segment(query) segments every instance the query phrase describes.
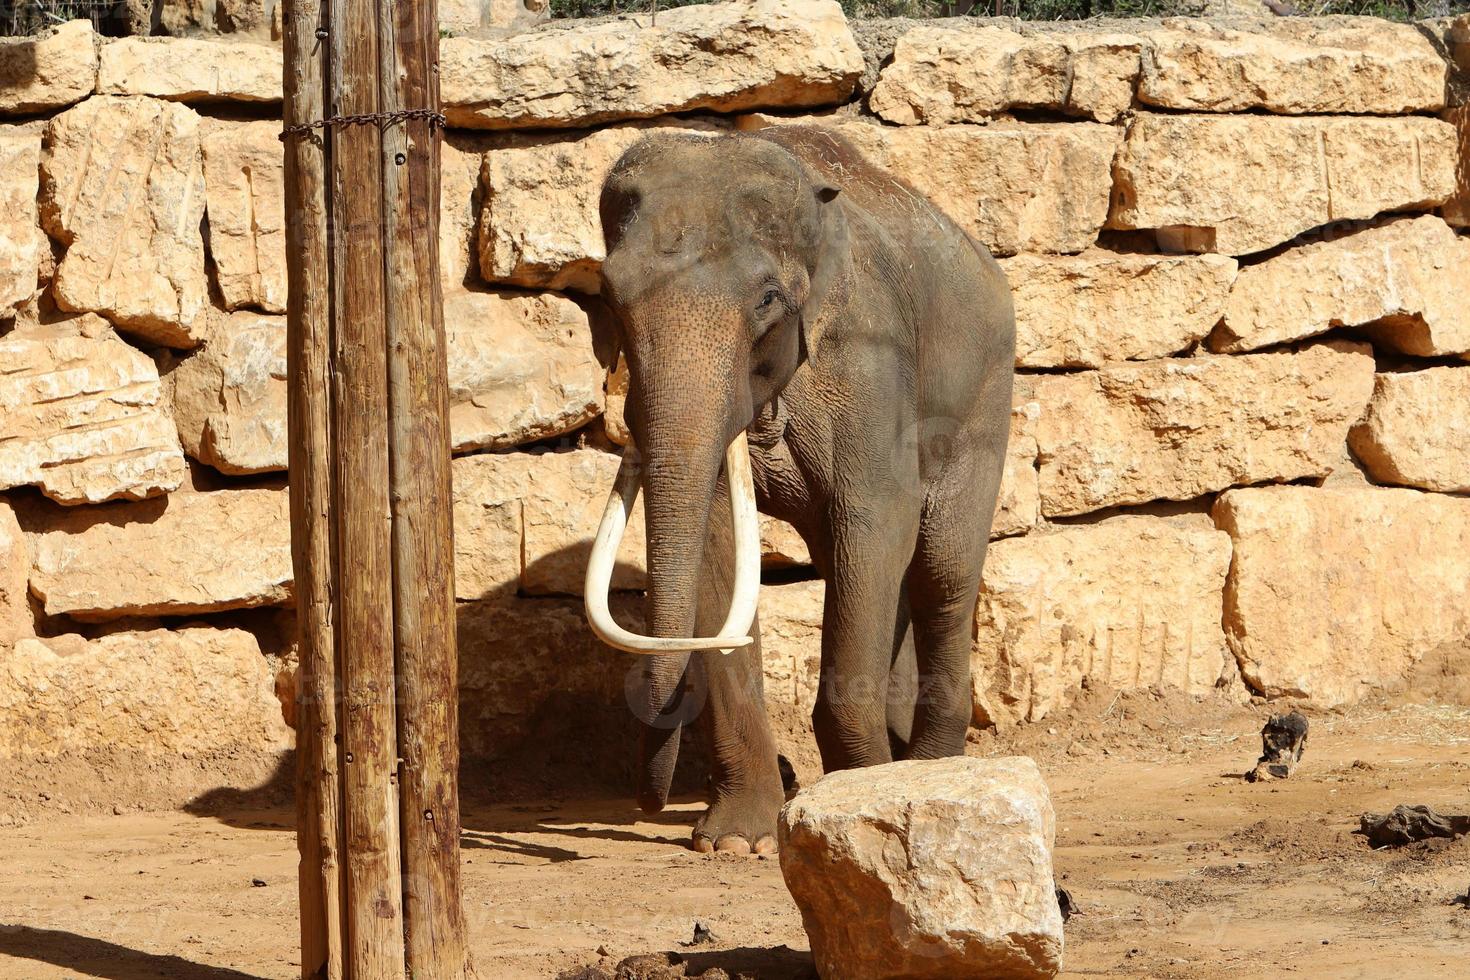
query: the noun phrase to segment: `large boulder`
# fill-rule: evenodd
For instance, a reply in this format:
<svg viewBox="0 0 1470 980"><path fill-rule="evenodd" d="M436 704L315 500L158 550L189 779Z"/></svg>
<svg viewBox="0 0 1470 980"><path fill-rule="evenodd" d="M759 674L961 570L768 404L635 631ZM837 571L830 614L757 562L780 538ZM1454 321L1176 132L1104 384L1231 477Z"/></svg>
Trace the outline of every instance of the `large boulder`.
<svg viewBox="0 0 1470 980"><path fill-rule="evenodd" d="M45 237L39 229L37 205L41 135L37 127L0 125L0 321L10 316L36 293L44 258L49 258Z"/></svg>
<svg viewBox="0 0 1470 980"><path fill-rule="evenodd" d="M1087 525L1070 525L992 543L987 557L976 616L977 638L972 663L976 725L986 726L1040 720L1067 707L1085 682L1121 690L1170 686L1196 695L1211 692L1225 671L1229 653L1220 624L1222 594L1230 561L1230 540L1203 516L1168 518L1130 514Z"/></svg>
<svg viewBox="0 0 1470 980"><path fill-rule="evenodd" d="M1035 762L1025 757L986 759L960 757L925 761L910 761L831 773L799 793L782 811L779 826L781 871L801 913L819 975L846 980L888 980L1049 978L1060 972L1063 947L1062 919L1055 895L1052 862L1055 820L1049 793Z"/></svg>
<svg viewBox="0 0 1470 980"><path fill-rule="evenodd" d="M768 107L812 107L845 102L863 70L863 57L835 0L745 0L660 11L657 16L567 22L497 40L446 38L440 45L442 101L451 126L473 128L570 127L698 110L733 112Z"/></svg>
<svg viewBox="0 0 1470 980"><path fill-rule="evenodd" d="M485 154L482 173L483 209L481 213L478 240L479 270L487 282L558 289L569 288L594 295L600 291L600 264L605 255L598 204L603 178L622 153L652 129L673 132L719 132L717 124L692 119L667 123L631 124L603 129L566 139L532 138L513 139Z"/></svg>
<svg viewBox="0 0 1470 980"><path fill-rule="evenodd" d="M0 666L0 759L15 762L70 760L103 757L139 770L176 763L180 757L226 756L261 759L260 776L268 775L279 753L290 748L290 735L273 689L273 675L255 637L247 631L194 624L175 629L114 633L90 640L75 634L19 640Z"/></svg>
<svg viewBox="0 0 1470 980"><path fill-rule="evenodd" d="M1289 117L1141 113L1133 120L1114 169L1115 182L1109 228L1154 230L1187 243L1191 250L1241 255L1267 249L1326 223L1367 219L1386 211L1430 209L1446 201L1455 191L1457 150L1454 127L1441 120L1423 117L1380 118L1315 116Z"/></svg>
<svg viewBox="0 0 1470 980"><path fill-rule="evenodd" d="M554 294L475 293L453 288L444 297L452 446L455 452L507 448L573 431L596 418L601 409L601 370L593 356L584 312L568 299ZM242 311L227 315L213 310L204 346L176 364L170 373L178 431L190 456L230 475L284 470L287 466L285 318Z"/></svg>
<svg viewBox="0 0 1470 980"><path fill-rule="evenodd" d="M32 557L30 587L49 615L65 615L83 621L102 621L127 617L197 614L285 604L293 597L288 495L284 489L243 489L208 492L180 492L158 500L58 512L49 508L26 518Z"/></svg>
<svg viewBox="0 0 1470 980"><path fill-rule="evenodd" d="M1470 493L1470 412L1470 367L1438 367L1376 375L1372 400L1362 421L1350 432L1348 443L1374 481L1453 493Z"/></svg>
<svg viewBox="0 0 1470 980"><path fill-rule="evenodd" d="M0 649L9 649L19 639L34 635L34 619L29 604L28 581L30 563L27 543L11 505L0 497Z"/></svg>
<svg viewBox="0 0 1470 980"><path fill-rule="evenodd" d="M1464 283L1470 280L1470 239L1459 236L1437 216L1398 219L1382 225L1291 249L1240 270L1225 307L1221 327L1211 338L1211 349L1235 353L1318 335L1340 326L1365 326L1374 339L1399 351L1420 356L1440 356L1470 353L1470 308L1464 301Z"/></svg>
<svg viewBox="0 0 1470 980"><path fill-rule="evenodd" d="M64 310L102 313L120 329L148 343L183 348L193 347L203 326L208 302L201 224L205 203L197 113L184 106L152 99L97 96L49 120L42 157L40 215L46 231L66 248L53 284L54 300Z"/></svg>
<svg viewBox="0 0 1470 980"><path fill-rule="evenodd" d="M869 100L871 110L886 121L906 125L981 122L1012 109L1043 109L1110 123L1132 106L1134 85L1139 73L1141 38L1135 35L1084 30L1049 33L1025 32L987 24L980 26L920 26L906 32L896 42L891 63L884 67Z"/></svg>
<svg viewBox="0 0 1470 980"><path fill-rule="evenodd" d="M1425 653L1447 643L1462 644L1470 633L1470 499L1411 490L1364 487L1276 487L1233 490L1221 496L1213 509L1217 524L1232 537L1234 558L1225 594L1224 623L1227 638L1249 686L1266 696L1300 698L1321 709L1351 702L1401 681Z"/></svg>
<svg viewBox="0 0 1470 980"><path fill-rule="evenodd" d="M285 313L287 292L284 185L284 161L278 121L223 122L209 120L200 139L205 187L209 253L215 268L215 280L226 309L254 308L266 312Z"/></svg>
<svg viewBox="0 0 1470 980"><path fill-rule="evenodd" d="M138 499L178 489L186 472L175 424L167 412L155 362L119 338L106 321L92 313L46 324L24 315L12 330L0 337L0 489L34 484L47 496L62 504L98 503L115 499Z"/></svg>
<svg viewBox="0 0 1470 980"><path fill-rule="evenodd" d="M1224 112L1238 112L1258 109L1287 114L1342 113L1391 115L1438 111L1445 103L1448 64L1418 26L1362 17L1337 19L1285 19L1265 29L1239 29L1197 20L1177 22L1149 32L1138 89L1139 101L1166 109Z"/></svg>
<svg viewBox="0 0 1470 980"><path fill-rule="evenodd" d="M0 38L0 115L21 115L55 110L90 96L95 91L98 71L97 37L89 20L70 20L37 36Z"/></svg>
<svg viewBox="0 0 1470 980"><path fill-rule="evenodd" d="M156 37L124 37L110 40L102 44L97 89L100 94L148 96L191 103L222 102L270 103L282 100L282 50L279 45L248 40L191 39Z"/></svg>
<svg viewBox="0 0 1470 980"><path fill-rule="evenodd" d="M1079 253L1092 245L1107 218L1114 160L1122 135L1121 128L1094 123L1032 123L1001 120L985 125L891 127L853 116L783 117L755 114L740 120L743 129L795 123L833 128L849 139L871 161L907 181L997 256L1033 252Z"/></svg>
<svg viewBox="0 0 1470 980"><path fill-rule="evenodd" d="M1219 319L1236 272L1235 260L1219 255L1196 256L1132 254L1093 249L1075 256L1020 255L999 260L1011 286L1016 312L1018 368L1099 367L1111 361L1161 358L1187 349L1208 335Z"/></svg>
<svg viewBox="0 0 1470 980"><path fill-rule="evenodd" d="M1332 341L1295 352L1172 359L1107 367L1099 371L1032 378L1041 413L1035 429L1039 447L1041 507L1046 516L1070 515L1154 500L1187 500L1239 484L1281 482L1328 475L1338 465L1348 428L1358 419L1372 392L1374 361L1368 345Z"/></svg>

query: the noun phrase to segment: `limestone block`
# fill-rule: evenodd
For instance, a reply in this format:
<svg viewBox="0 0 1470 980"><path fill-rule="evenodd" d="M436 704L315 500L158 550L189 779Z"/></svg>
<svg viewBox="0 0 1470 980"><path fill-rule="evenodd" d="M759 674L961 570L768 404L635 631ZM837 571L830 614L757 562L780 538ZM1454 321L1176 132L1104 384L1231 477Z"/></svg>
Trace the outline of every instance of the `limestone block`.
<svg viewBox="0 0 1470 980"><path fill-rule="evenodd" d="M284 489L245 489L178 493L158 500L48 513L38 525L28 527L32 557L30 590L42 601L47 615L65 615L88 622L128 617L196 614L286 604L293 596L288 497Z"/></svg>
<svg viewBox="0 0 1470 980"><path fill-rule="evenodd" d="M1470 413L1470 367L1432 367L1422 370L1377 374L1374 392L1363 420L1349 432L1349 446L1375 481L1453 493L1470 493Z"/></svg>
<svg viewBox="0 0 1470 980"><path fill-rule="evenodd" d="M279 45L243 39L196 39L153 37L127 37L108 40L102 44L97 89L100 94L147 96L190 103L227 102L271 103L282 100L282 50Z"/></svg>
<svg viewBox="0 0 1470 980"><path fill-rule="evenodd" d="M97 38L90 21L85 19L68 21L37 36L0 38L0 115L18 115L55 110L88 97L96 88L98 69Z"/></svg>
<svg viewBox="0 0 1470 980"><path fill-rule="evenodd" d="M1230 656L1220 624L1223 590L1230 561L1230 539L1203 519L1138 516L1117 517L1090 525L1073 525L993 543L988 553L976 616L977 638L972 664L976 725L1006 725L1021 721L1037 721L1066 708L1084 682L1128 691L1157 685L1203 695L1214 688Z"/></svg>
<svg viewBox="0 0 1470 980"><path fill-rule="evenodd" d="M1449 65L1416 25L1395 23L1373 17L1289 19L1243 30L1199 20L1168 21L1165 28L1148 32L1138 90L1139 101L1163 108L1201 111L1236 112L1258 109L1287 114L1335 113L1398 114L1438 111L1444 104Z"/></svg>
<svg viewBox="0 0 1470 980"><path fill-rule="evenodd" d="M981 122L1013 108L1046 109L1110 123L1130 107L1140 66L1141 38L1134 35L1088 31L1025 34L997 26L976 27L918 26L904 33L895 44L892 62L884 68L869 101L871 110L887 121L904 125Z"/></svg>
<svg viewBox="0 0 1470 980"><path fill-rule="evenodd" d="M808 107L841 103L850 96L863 69L863 58L838 4L832 0L750 0L660 11L656 18L633 17L561 24L492 41L453 37L441 42L442 101L452 126L491 129L578 126L697 110L732 112L768 107Z"/></svg>
<svg viewBox="0 0 1470 980"><path fill-rule="evenodd" d="M171 762L181 756L222 753L248 755L283 752L290 747L291 737L272 689L273 675L255 637L240 629L219 629L197 624L181 628L114 633L90 640L76 634L20 640L0 663L0 759L42 761L101 754L125 756L141 769L157 758Z"/></svg>
<svg viewBox="0 0 1470 980"><path fill-rule="evenodd" d="M41 223L52 238L67 247L52 288L61 309L102 313L120 329L148 343L188 349L197 343L208 301L200 226L205 204L197 114L187 107L151 99L97 96L53 118L48 125L42 157L40 209Z"/></svg>
<svg viewBox="0 0 1470 980"><path fill-rule="evenodd" d="M283 150L279 139L280 123L272 119L229 124L212 120L205 126L201 142L208 223L208 248L215 267L216 283L227 310L250 308L272 313L286 313L287 288Z"/></svg>
<svg viewBox="0 0 1470 980"><path fill-rule="evenodd" d="M28 580L30 563L27 544L10 503L0 497L0 650L10 650L18 639L34 635L34 619L29 605Z"/></svg>
<svg viewBox="0 0 1470 980"><path fill-rule="evenodd" d="M832 128L848 138L870 161L904 179L996 255L1036 252L1078 253L1092 245L1107 217L1114 156L1120 144L1121 129L1096 123L1026 123L1003 120L987 125L884 127L854 116L778 117L756 114L741 119L742 129L794 123Z"/></svg>
<svg viewBox="0 0 1470 980"><path fill-rule="evenodd" d="M1367 345L1333 341L1297 352L1173 359L1109 367L1099 371L1034 378L1035 396L1042 409L1036 428L1039 451L1041 507L1046 516L1080 514L1108 507L1163 499L1187 500L1237 484L1280 482L1328 475L1338 460L1348 428L1359 418L1371 394L1374 362Z"/></svg>
<svg viewBox="0 0 1470 980"><path fill-rule="evenodd" d="M168 416L155 362L120 339L102 317L87 314L43 325L23 316L14 329L0 337L0 488L34 484L49 498L64 504L98 503L119 498L137 499L177 489L186 475L175 422Z"/></svg>
<svg viewBox="0 0 1470 980"><path fill-rule="evenodd" d="M1241 270L1226 304L1221 328L1211 338L1211 349L1235 353L1318 335L1339 326L1366 326L1376 341L1408 354L1438 356L1470 353L1470 308L1465 304L1463 283L1470 281L1470 239L1459 236L1437 216L1398 219L1384 225L1293 248Z"/></svg>
<svg viewBox="0 0 1470 980"><path fill-rule="evenodd" d="M1094 249L1075 256L1016 256L1000 260L1011 286L1016 311L1018 368L1099 367L1111 361L1159 358L1184 351L1208 335L1219 320L1236 271L1235 260L1220 255L1180 256L1115 253Z"/></svg>
<svg viewBox="0 0 1470 980"><path fill-rule="evenodd" d="M36 292L44 258L49 258L46 240L39 227L37 205L41 135L36 127L0 125L0 320L9 317Z"/></svg>
<svg viewBox="0 0 1470 980"><path fill-rule="evenodd" d="M1247 683L1265 696L1300 698L1321 709L1351 702L1399 682L1426 652L1446 643L1462 643L1470 628L1470 499L1402 489L1338 487L1274 487L1233 490L1219 498L1214 511L1216 523L1232 537L1234 558L1225 596L1224 630Z"/></svg>
<svg viewBox="0 0 1470 980"><path fill-rule="evenodd" d="M1193 250L1239 255L1265 250L1327 223L1367 219L1386 211L1431 209L1445 202L1455 191L1456 137L1451 123L1427 117L1378 118L1290 117L1141 113L1133 120L1113 171L1116 182L1108 227L1122 229L1157 229L1191 241Z"/></svg>
<svg viewBox="0 0 1470 980"><path fill-rule="evenodd" d="M782 875L801 913L819 975L850 980L953 978L958 977L1051 978L1061 969L1063 925L1055 896L1051 854L1056 827L1049 792L1034 761L1025 757L986 759L957 757L936 760L909 761L831 773L793 798L781 812L779 829Z"/></svg>

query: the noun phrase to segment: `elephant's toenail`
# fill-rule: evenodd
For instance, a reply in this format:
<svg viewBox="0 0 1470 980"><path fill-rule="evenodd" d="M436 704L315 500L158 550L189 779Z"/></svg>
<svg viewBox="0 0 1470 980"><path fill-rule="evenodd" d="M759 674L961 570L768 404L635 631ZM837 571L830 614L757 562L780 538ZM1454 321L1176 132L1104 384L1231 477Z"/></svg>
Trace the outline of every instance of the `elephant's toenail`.
<svg viewBox="0 0 1470 980"><path fill-rule="evenodd" d="M731 834L721 837L716 843L716 850L721 852L739 855L747 855L751 853L751 846L748 840L738 835Z"/></svg>
<svg viewBox="0 0 1470 980"><path fill-rule="evenodd" d="M692 848L697 852L706 854L711 853L716 849L714 843L710 838L703 836L697 835L692 838Z"/></svg>
<svg viewBox="0 0 1470 980"><path fill-rule="evenodd" d="M755 844L755 853L759 855L775 855L778 851L778 843L774 837L768 836L764 836Z"/></svg>

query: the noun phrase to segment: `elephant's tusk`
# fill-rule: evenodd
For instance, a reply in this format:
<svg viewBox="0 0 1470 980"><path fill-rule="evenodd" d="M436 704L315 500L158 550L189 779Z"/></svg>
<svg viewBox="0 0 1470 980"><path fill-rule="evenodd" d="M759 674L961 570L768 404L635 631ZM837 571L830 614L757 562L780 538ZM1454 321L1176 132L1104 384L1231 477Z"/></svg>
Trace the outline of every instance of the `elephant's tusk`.
<svg viewBox="0 0 1470 980"><path fill-rule="evenodd" d="M641 485L636 450L631 446L626 450L598 530L589 559L584 586L585 614L594 633L607 645L633 654L658 655L716 648L726 654L754 642L749 633L757 611L760 581L760 548L759 525L746 436L742 430L726 449L725 462L731 509L735 554L734 582L728 614L718 637L648 637L622 628L611 615L608 599L617 553Z"/></svg>

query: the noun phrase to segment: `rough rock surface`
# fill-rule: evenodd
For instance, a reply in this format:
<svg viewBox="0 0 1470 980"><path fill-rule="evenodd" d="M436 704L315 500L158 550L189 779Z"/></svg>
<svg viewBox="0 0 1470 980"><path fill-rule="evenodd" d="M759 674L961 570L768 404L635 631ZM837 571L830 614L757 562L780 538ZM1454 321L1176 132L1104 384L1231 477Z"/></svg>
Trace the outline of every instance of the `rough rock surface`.
<svg viewBox="0 0 1470 980"><path fill-rule="evenodd" d="M157 368L153 360L121 340L103 318L87 314L44 325L24 316L12 331L0 336L0 488L35 484L50 498L64 504L97 503L117 498L142 498L179 488L186 471L175 425L166 410Z"/></svg>
<svg viewBox="0 0 1470 980"><path fill-rule="evenodd" d="M555 294L476 293L447 289L444 304L449 377L451 435L455 452L484 448L506 448L568 432L596 418L601 406L601 370L592 355L585 314L572 302ZM283 470L287 467L285 318L243 311L232 314L212 313L205 347L179 362L172 372L176 417L188 455L229 475Z"/></svg>
<svg viewBox="0 0 1470 980"><path fill-rule="evenodd" d="M46 248L46 241L39 228L36 202L39 185L40 131L33 127L0 125L0 321L10 316L35 293Z"/></svg>
<svg viewBox="0 0 1470 980"><path fill-rule="evenodd" d="M204 346L169 371L174 417L183 446L190 457L230 475L254 474L287 468L287 408L285 343L286 319L247 311L229 314L214 312Z"/></svg>
<svg viewBox="0 0 1470 980"><path fill-rule="evenodd" d="M40 214L45 231L67 248L52 285L57 304L65 310L102 313L121 330L150 343L183 348L195 346L208 301L200 225L205 203L197 114L187 107L151 99L97 96L51 119L42 156Z"/></svg>
<svg viewBox="0 0 1470 980"><path fill-rule="evenodd" d="M85 98L95 91L98 71L97 38L89 20L71 20L36 37L0 37L0 115L16 115L54 110Z"/></svg>
<svg viewBox="0 0 1470 980"><path fill-rule="evenodd" d="M1034 392L1024 380L1019 380L1014 393L1007 452L990 535L991 539L1022 533L1037 524L1040 518L1039 482L1037 468L1038 446L1035 433L1036 423L1040 416L1040 405L1034 399Z"/></svg>
<svg viewBox="0 0 1470 980"><path fill-rule="evenodd" d="M479 280L477 232L481 201L481 174L483 159L490 137L485 135L449 132L441 146L439 251L441 279L446 296L452 290L468 286Z"/></svg>
<svg viewBox="0 0 1470 980"><path fill-rule="evenodd" d="M1458 228L1470 227L1470 168L1462 165L1457 170L1457 181L1455 191L1445 204L1441 212L1447 222ZM1441 117L1454 126L1457 134L1459 158L1462 162L1470 158L1470 104L1447 109Z"/></svg>
<svg viewBox="0 0 1470 980"><path fill-rule="evenodd" d="M205 185L209 252L215 267L216 284L227 309L255 308L266 312L285 313L287 293L283 151L278 137L280 123L271 119L239 123L208 122L200 139Z"/></svg>
<svg viewBox="0 0 1470 980"><path fill-rule="evenodd" d="M1035 368L1099 367L1111 361L1164 357L1187 349L1207 335L1219 320L1236 271L1235 260L1222 256L1174 256L1116 253L1096 249L1074 256L1016 256L1000 260L1012 289L1017 325L1017 367Z"/></svg>
<svg viewBox="0 0 1470 980"><path fill-rule="evenodd" d="M1228 352L1250 350L1316 335L1339 326L1368 326L1375 340L1406 353L1427 357L1470 353L1470 309L1464 301L1464 283L1470 280L1470 239L1459 236L1437 216L1399 219L1377 227L1294 248L1240 271L1225 307L1222 326L1211 338L1211 349Z"/></svg>
<svg viewBox="0 0 1470 980"><path fill-rule="evenodd" d="M793 108L835 104L847 100L863 70L863 58L838 4L832 0L753 0L666 10L647 20L640 16L574 23L517 34L497 42L453 37L441 42L442 101L451 125L470 128L569 127L702 109L731 112L774 106Z"/></svg>
<svg viewBox="0 0 1470 980"><path fill-rule="evenodd" d="M1108 507L1161 499L1184 500L1239 484L1286 481L1328 475L1337 461L1349 427L1358 419L1371 394L1374 360L1367 345L1332 341L1297 352L1203 357L1114 366L1095 372L1034 378L1035 396L1042 408L1037 424L1042 512L1049 516L1080 514Z"/></svg>
<svg viewBox="0 0 1470 980"><path fill-rule="evenodd" d="M1470 388L1470 367L1431 367L1423 370L1377 374L1373 396L1362 422L1352 429L1348 439L1353 452L1375 481L1446 492L1470 493Z"/></svg>
<svg viewBox="0 0 1470 980"><path fill-rule="evenodd" d="M1129 34L1082 31L1051 34L1027 34L988 25L979 27L921 26L905 32L895 44L892 62L884 68L869 101L871 110L887 121L904 125L982 122L1012 108L1046 109L1111 123L1132 105L1134 84L1139 74L1141 38Z"/></svg>
<svg viewBox="0 0 1470 980"><path fill-rule="evenodd" d="M1133 121L1114 169L1115 184L1109 227L1121 229L1157 229L1189 237L1195 250L1240 255L1264 250L1326 223L1367 219L1385 211L1432 208L1444 202L1455 191L1456 141L1453 126L1441 120L1422 117L1387 118L1285 117L1140 113Z"/></svg>
<svg viewBox="0 0 1470 980"><path fill-rule="evenodd" d="M288 495L284 490L248 489L177 493L159 500L49 513L27 528L32 554L31 591L42 601L47 615L67 615L85 621L161 615L185 615L285 604L292 596Z"/></svg>
<svg viewBox="0 0 1470 980"><path fill-rule="evenodd" d="M1023 252L1080 252L1092 245L1107 216L1113 159L1121 138L1120 128L1094 123L1025 123L1003 120L987 125L958 125L942 127L888 127L848 116L779 117L756 114L741 119L744 130L789 123L832 127L848 137L869 160L905 179L997 256Z"/></svg>
<svg viewBox="0 0 1470 980"><path fill-rule="evenodd" d="M29 605L28 580L30 563L27 543L10 504L0 497L0 650L7 650L20 638L34 635L34 619Z"/></svg>
<svg viewBox="0 0 1470 980"><path fill-rule="evenodd" d="M1284 19L1265 30L1243 30L1198 20L1175 22L1164 29L1149 31L1137 93L1141 102L1168 109L1237 112L1258 109L1287 114L1332 113L1392 114L1437 111L1444 105L1448 64L1417 26L1362 17L1337 19Z"/></svg>
<svg viewBox="0 0 1470 980"><path fill-rule="evenodd" d="M669 125L635 124L607 128L567 140L531 139L512 141L485 154L482 175L483 200L478 239L480 271L486 281L533 287L576 290L596 295L600 288L599 269L605 254L598 204L602 181L607 171L627 148L652 129L680 132L718 132L716 125L696 120L682 120Z"/></svg>
<svg viewBox="0 0 1470 980"><path fill-rule="evenodd" d="M1229 642L1249 686L1268 697L1302 698L1321 708L1352 702L1400 681L1425 652L1447 642L1462 643L1470 628L1470 499L1402 489L1331 487L1277 487L1233 490L1221 496L1213 509L1217 524L1232 536L1234 557L1225 596L1224 623Z"/></svg>
<svg viewBox="0 0 1470 980"><path fill-rule="evenodd" d="M817 580L762 586L759 602L759 620L763 662L764 694L767 701L793 705L808 715L815 703L819 685L822 629L825 583Z"/></svg>
<svg viewBox="0 0 1470 980"><path fill-rule="evenodd" d="M1222 593L1230 563L1230 539L1202 516L1173 518L1131 515L994 542L989 549L976 616L977 640L972 661L976 724L981 726L1040 720L1067 707L1084 681L1122 690L1160 686L1204 695L1216 685L1230 656L1220 624Z"/></svg>
<svg viewBox="0 0 1470 980"><path fill-rule="evenodd" d="M225 33L236 37L245 36L279 37L281 33L282 3L278 0L153 0L153 8L158 10L159 21L169 36L182 37L204 34Z"/></svg>
<svg viewBox="0 0 1470 980"><path fill-rule="evenodd" d="M1051 978L1061 969L1063 923L1055 895L1051 855L1056 825L1049 792L1033 760L1023 757L989 759L961 758L902 762L829 774L801 792L782 810L779 826L781 867L788 887L800 910L820 975L855 980L874 978Z"/></svg>
<svg viewBox="0 0 1470 980"><path fill-rule="evenodd" d="M498 33L497 29L511 28L524 29L550 17L550 0L445 0L438 4L438 16L441 38L458 36L491 35Z"/></svg>
<svg viewBox="0 0 1470 980"><path fill-rule="evenodd" d="M74 635L20 640L0 664L0 759L40 761L97 754L125 756L140 769L156 758L221 753L273 753L288 750L291 738L272 688L272 674L254 636L243 630L194 625L176 629L115 633L90 640Z"/></svg>
<svg viewBox="0 0 1470 980"><path fill-rule="evenodd" d="M501 449L569 432L595 419L602 408L603 371L593 355L586 313L573 302L555 294L480 293L457 290L445 294L444 309L450 392L450 423L454 449Z"/></svg>
<svg viewBox="0 0 1470 980"><path fill-rule="evenodd" d="M191 103L226 101L256 103L279 102L282 98L282 50L279 45L245 40L189 39L154 37L124 37L110 40L102 44L97 89L100 94L148 96Z"/></svg>

